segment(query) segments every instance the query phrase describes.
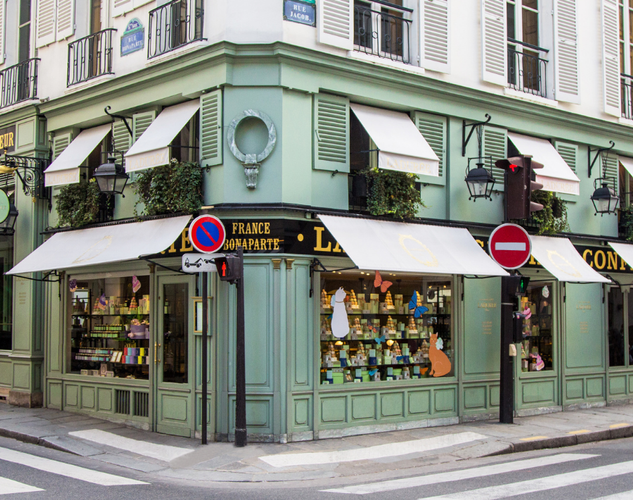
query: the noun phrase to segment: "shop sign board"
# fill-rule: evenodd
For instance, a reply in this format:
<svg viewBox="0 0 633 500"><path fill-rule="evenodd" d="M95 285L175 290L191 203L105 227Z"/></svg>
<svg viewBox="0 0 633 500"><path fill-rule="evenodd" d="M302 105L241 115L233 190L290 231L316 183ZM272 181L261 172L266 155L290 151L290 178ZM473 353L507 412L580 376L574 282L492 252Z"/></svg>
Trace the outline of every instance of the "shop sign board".
<svg viewBox="0 0 633 500"><path fill-rule="evenodd" d="M284 20L286 20L315 27L316 23L316 18L314 0L304 0L302 1L286 0L284 2Z"/></svg>
<svg viewBox="0 0 633 500"><path fill-rule="evenodd" d="M144 49L144 28L139 19L133 18L127 25L121 38L121 56L125 56L140 50Z"/></svg>
<svg viewBox="0 0 633 500"><path fill-rule="evenodd" d="M15 141L16 127L17 126L13 125L8 127L2 128L0 130L0 150L2 150L6 153L15 151Z"/></svg>
<svg viewBox="0 0 633 500"><path fill-rule="evenodd" d="M214 254L213 257L209 257L205 254L192 253L182 254L182 270L187 273L213 272L217 272L214 258L218 258L219 254Z"/></svg>
<svg viewBox="0 0 633 500"><path fill-rule="evenodd" d="M496 228L491 234L489 242L489 252L491 257L502 267L509 269L516 269L522 266L529 260L531 253L531 241L529 235L525 229L518 225L514 224L502 224Z"/></svg>
<svg viewBox="0 0 633 500"><path fill-rule="evenodd" d="M10 210L10 201L5 191L0 189L0 223L3 223L8 218Z"/></svg>
<svg viewBox="0 0 633 500"><path fill-rule="evenodd" d="M189 238L192 245L197 251L207 254L214 253L222 248L226 237L226 233L224 225L217 217L209 215L203 215L196 218L191 224L189 230Z"/></svg>

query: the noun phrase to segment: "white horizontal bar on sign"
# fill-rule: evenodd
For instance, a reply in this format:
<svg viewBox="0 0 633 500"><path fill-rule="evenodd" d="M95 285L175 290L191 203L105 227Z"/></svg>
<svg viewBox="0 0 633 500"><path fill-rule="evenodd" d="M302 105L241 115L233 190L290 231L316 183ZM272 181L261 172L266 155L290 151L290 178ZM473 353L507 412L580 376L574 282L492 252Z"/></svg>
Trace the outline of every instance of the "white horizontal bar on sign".
<svg viewBox="0 0 633 500"><path fill-rule="evenodd" d="M526 243L522 242L495 242L495 250L500 251L526 251Z"/></svg>

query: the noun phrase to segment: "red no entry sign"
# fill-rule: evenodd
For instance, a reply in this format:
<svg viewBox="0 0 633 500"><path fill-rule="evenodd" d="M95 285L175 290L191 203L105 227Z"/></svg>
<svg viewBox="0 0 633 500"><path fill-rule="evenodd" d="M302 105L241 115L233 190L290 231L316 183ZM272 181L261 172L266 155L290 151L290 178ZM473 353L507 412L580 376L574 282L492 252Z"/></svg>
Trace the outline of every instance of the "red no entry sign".
<svg viewBox="0 0 633 500"><path fill-rule="evenodd" d="M492 233L489 240L489 252L492 258L501 266L507 269L515 269L524 265L530 257L531 251L531 241L529 235L522 227L515 224L504 224L497 227Z"/></svg>
<svg viewBox="0 0 633 500"><path fill-rule="evenodd" d="M189 239L195 249L203 253L214 253L221 249L224 243L226 235L225 229L221 221L216 217L208 215L203 215L196 218L189 227Z"/></svg>

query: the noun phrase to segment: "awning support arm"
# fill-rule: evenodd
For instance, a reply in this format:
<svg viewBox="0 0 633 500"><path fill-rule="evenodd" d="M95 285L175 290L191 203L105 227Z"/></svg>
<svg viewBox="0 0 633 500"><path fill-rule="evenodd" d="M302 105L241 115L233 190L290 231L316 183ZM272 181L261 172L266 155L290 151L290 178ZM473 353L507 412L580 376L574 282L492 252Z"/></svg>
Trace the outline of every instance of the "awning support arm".
<svg viewBox="0 0 633 500"><path fill-rule="evenodd" d="M176 269L163 265L148 258L144 257L139 257L139 259L143 260L149 263L160 267L167 270L181 274L188 275L190 274L185 272L180 269Z"/></svg>
<svg viewBox="0 0 633 500"><path fill-rule="evenodd" d="M309 297L313 296L312 278L316 269L319 272L336 272L340 271L358 269L358 266L349 267L336 269L327 269L318 258L314 258L310 266L310 278L311 285L309 293Z"/></svg>
<svg viewBox="0 0 633 500"><path fill-rule="evenodd" d="M467 124L465 119L463 120L462 129L462 156L464 157L466 154L466 148L468 143L471 138L473 133L477 127L485 125L491 121L491 115L485 113L486 120L481 122L475 122ZM471 127L468 135L466 138L466 131L467 127ZM480 154L481 157L481 151Z"/></svg>
<svg viewBox="0 0 633 500"><path fill-rule="evenodd" d="M34 278L26 276L18 275L11 275L17 278L26 279L26 280L42 282L53 282L53 283L62 281L61 280L61 276L57 274L57 271L51 271L47 273L46 273L43 278ZM47 279L52 275L57 277L57 279Z"/></svg>
<svg viewBox="0 0 633 500"><path fill-rule="evenodd" d="M588 149L588 178L591 178L592 169L596 161L601 153L606 152L614 148L615 144L613 140L609 140L610 146L606 148L600 148L592 149L590 146ZM596 153L595 157L591 160L591 154L594 150Z"/></svg>
<svg viewBox="0 0 633 500"><path fill-rule="evenodd" d="M132 130L127 121L127 118L130 118L122 115L112 114L108 111L112 108L109 105L104 108L104 112L109 116L113 118L113 122L114 122L114 118L118 118L122 120L124 123L132 139L134 136Z"/></svg>

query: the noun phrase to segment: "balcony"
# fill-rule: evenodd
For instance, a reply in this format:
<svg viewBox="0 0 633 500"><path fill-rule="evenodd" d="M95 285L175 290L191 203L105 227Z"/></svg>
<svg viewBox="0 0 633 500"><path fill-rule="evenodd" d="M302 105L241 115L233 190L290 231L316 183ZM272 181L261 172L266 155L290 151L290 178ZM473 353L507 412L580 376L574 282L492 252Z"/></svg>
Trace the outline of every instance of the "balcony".
<svg viewBox="0 0 633 500"><path fill-rule="evenodd" d="M68 53L67 86L78 84L106 74L113 74L112 68L113 48L112 40L115 29L106 29L101 31L74 41L68 45Z"/></svg>
<svg viewBox="0 0 633 500"><path fill-rule="evenodd" d="M148 59L167 53L185 45L203 38L203 22L204 16L202 0L175 0L162 6L152 10L149 14L148 45Z"/></svg>
<svg viewBox="0 0 633 500"><path fill-rule="evenodd" d="M633 76L625 74L621 74L621 116L626 119L633 120Z"/></svg>
<svg viewBox="0 0 633 500"><path fill-rule="evenodd" d="M0 108L4 108L23 101L37 98L37 90L38 62L41 59L30 59L16 65L7 68L0 72Z"/></svg>
<svg viewBox="0 0 633 500"><path fill-rule="evenodd" d="M410 48L410 36L412 24L412 20L404 18L406 16L411 17L413 10L384 1L373 0L372 4L379 4L383 6L380 11L372 9L370 3L356 2L354 6L354 50L384 58L409 64L411 63Z"/></svg>
<svg viewBox="0 0 633 500"><path fill-rule="evenodd" d="M546 74L547 56L548 50L540 47L509 38L508 41L508 81L509 87L518 91L542 97L547 97L546 92Z"/></svg>

